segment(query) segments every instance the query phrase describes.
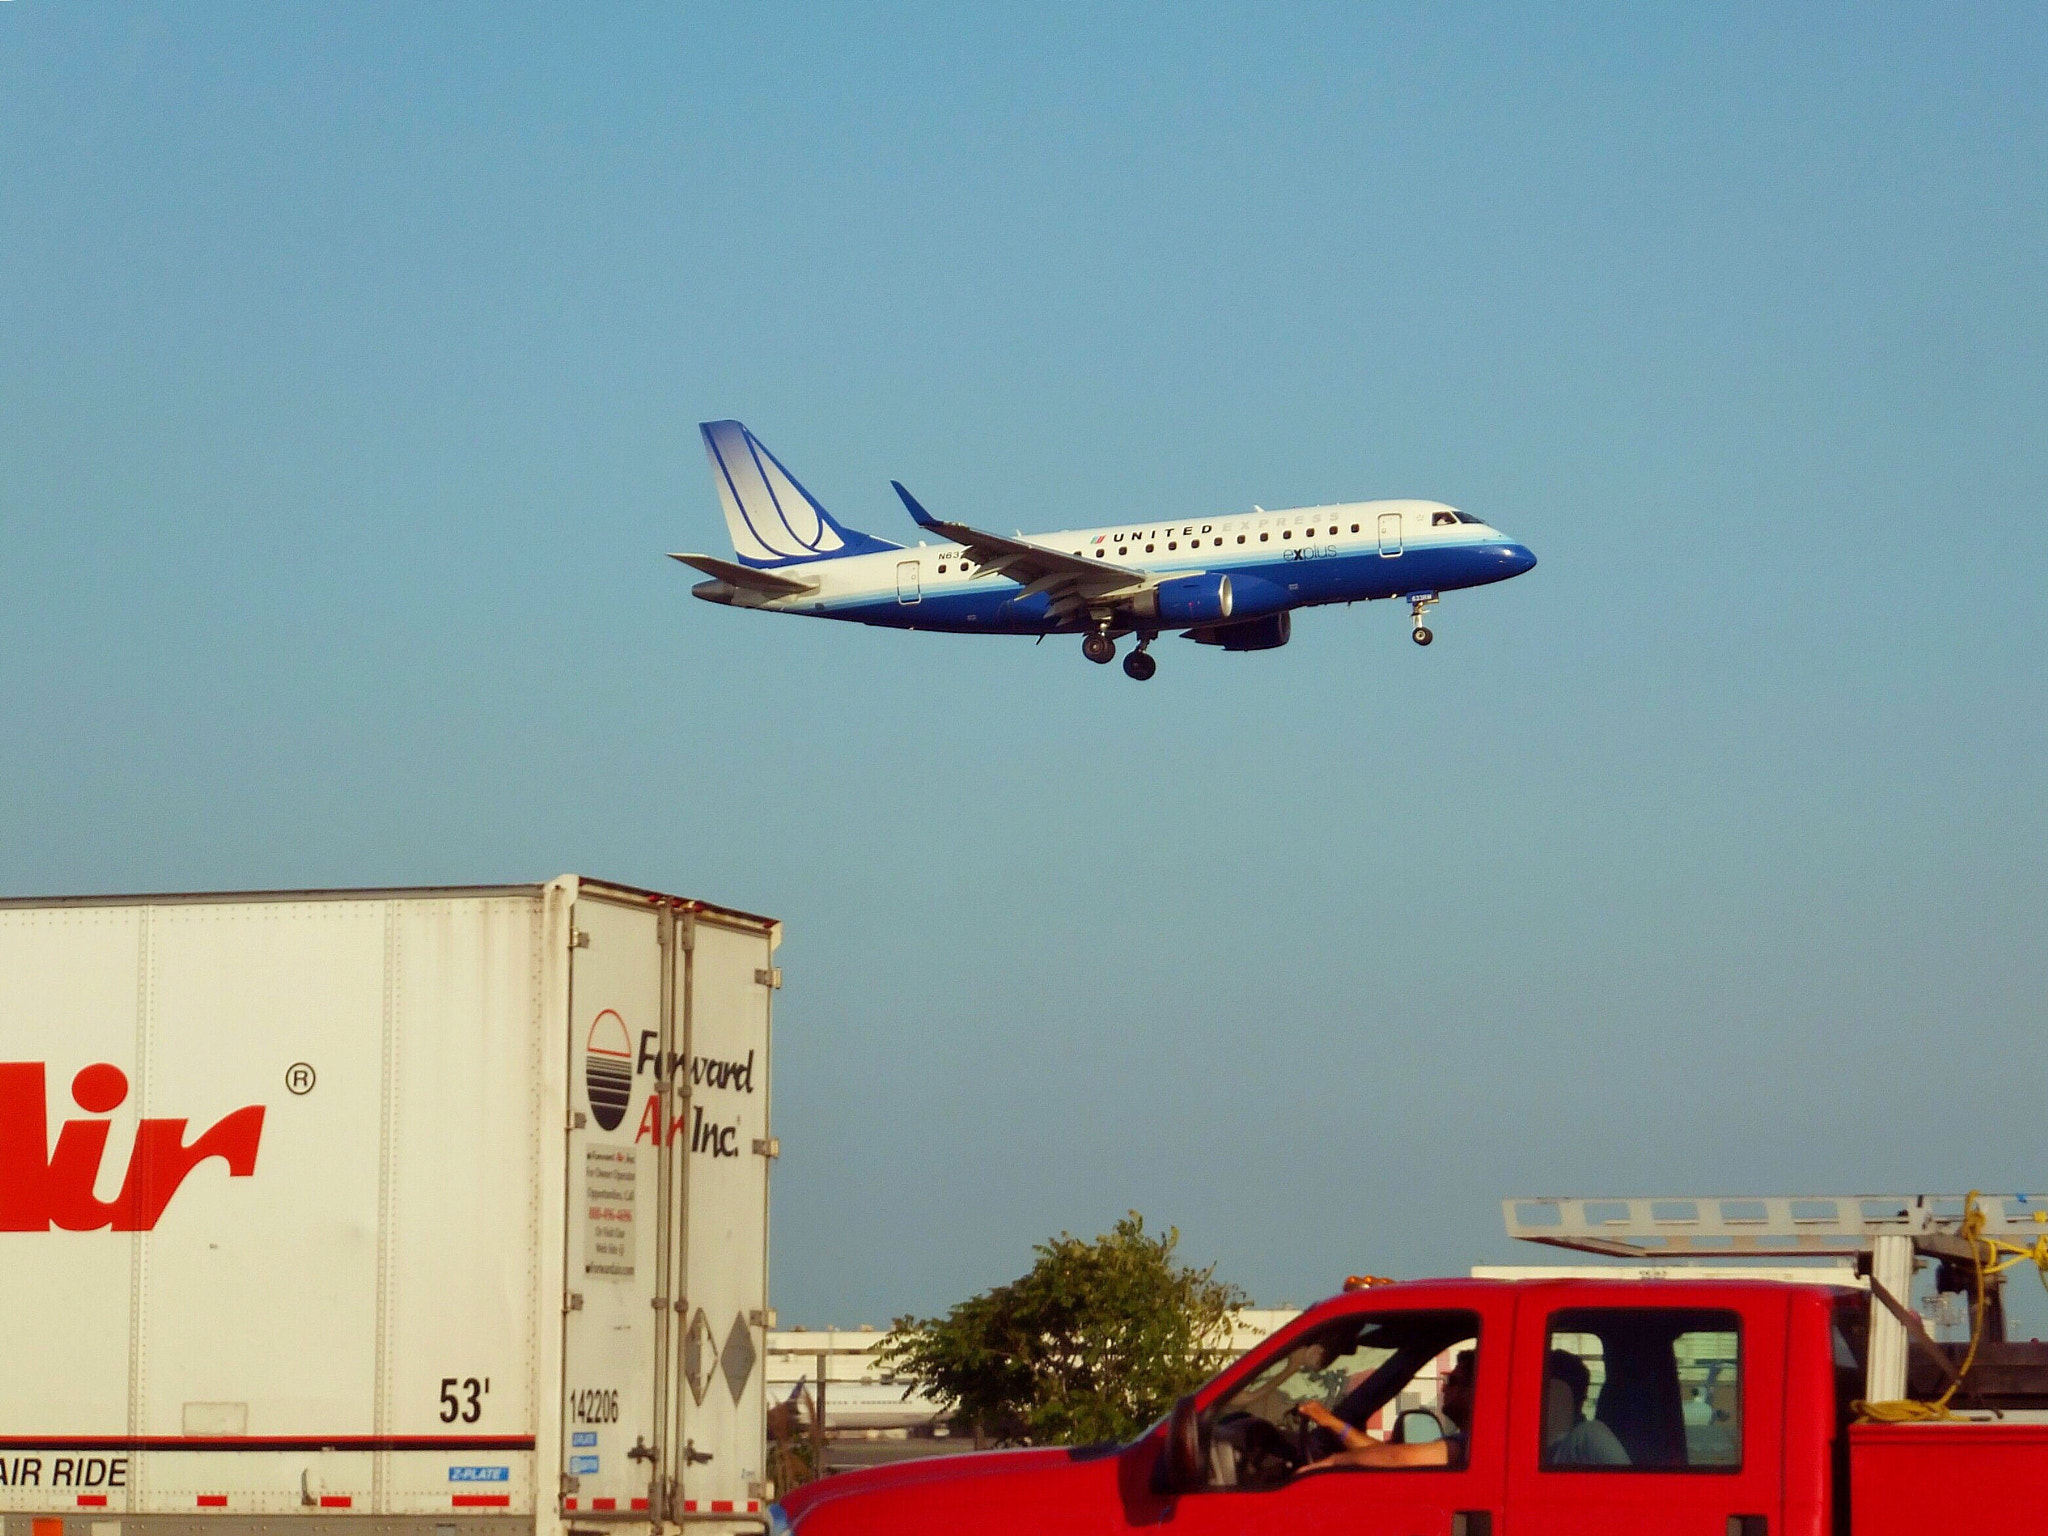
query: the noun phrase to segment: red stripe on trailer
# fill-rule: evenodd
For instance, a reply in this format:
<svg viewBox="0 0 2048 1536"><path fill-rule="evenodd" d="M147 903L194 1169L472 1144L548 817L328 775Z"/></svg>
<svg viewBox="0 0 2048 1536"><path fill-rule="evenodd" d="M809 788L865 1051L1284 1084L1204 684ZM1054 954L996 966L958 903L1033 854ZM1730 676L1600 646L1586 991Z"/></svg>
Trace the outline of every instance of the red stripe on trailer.
<svg viewBox="0 0 2048 1536"><path fill-rule="evenodd" d="M716 1513L727 1513L734 1512L734 1500L713 1500L710 1504L710 1511Z"/></svg>
<svg viewBox="0 0 2048 1536"><path fill-rule="evenodd" d="M344 1495L322 1495L319 1499L319 1505L323 1508L352 1508L352 1496Z"/></svg>
<svg viewBox="0 0 2048 1536"><path fill-rule="evenodd" d="M591 1508L595 1511L602 1511L615 1510L617 1506L616 1499L611 1497L599 1497L592 1500Z"/></svg>
<svg viewBox="0 0 2048 1536"><path fill-rule="evenodd" d="M747 1504L747 1512L752 1513L759 1513L759 1502L755 1500L749 1500Z"/></svg>
<svg viewBox="0 0 2048 1536"><path fill-rule="evenodd" d="M683 1508L686 1513L698 1512L698 1501L694 1500L685 1500L683 1504Z"/></svg>
<svg viewBox="0 0 2048 1536"><path fill-rule="evenodd" d="M466 1507L509 1507L510 1501L509 1495L456 1494L452 1496L452 1505L459 1508Z"/></svg>
<svg viewBox="0 0 2048 1536"><path fill-rule="evenodd" d="M399 1451L507 1451L534 1450L536 1443L534 1437L470 1436L287 1436L283 1437L91 1436L44 1437L0 1435L0 1451L152 1451L266 1452L304 1450Z"/></svg>
<svg viewBox="0 0 2048 1536"><path fill-rule="evenodd" d="M196 1500L198 1507L207 1508L225 1507L228 1501L227 1496L219 1494L211 1495L197 1495Z"/></svg>
<svg viewBox="0 0 2048 1536"><path fill-rule="evenodd" d="M649 1506L648 1500L644 1498L635 1498L630 1501L631 1510L646 1510Z"/></svg>
<svg viewBox="0 0 2048 1536"><path fill-rule="evenodd" d="M82 1494L77 1496L76 1504L80 1507L105 1507L108 1503L108 1497L103 1494Z"/></svg>
<svg viewBox="0 0 2048 1536"><path fill-rule="evenodd" d="M578 1509L578 1501L575 1497L564 1498L564 1507L568 1510L572 1511Z"/></svg>

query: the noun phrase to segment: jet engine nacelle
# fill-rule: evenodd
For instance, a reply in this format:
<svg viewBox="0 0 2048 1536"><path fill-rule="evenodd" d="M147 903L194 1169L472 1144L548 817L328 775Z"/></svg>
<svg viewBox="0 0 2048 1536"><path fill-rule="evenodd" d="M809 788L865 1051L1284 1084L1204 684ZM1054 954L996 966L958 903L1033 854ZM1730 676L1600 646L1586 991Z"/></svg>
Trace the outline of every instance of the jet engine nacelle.
<svg viewBox="0 0 2048 1536"><path fill-rule="evenodd" d="M1227 621L1234 611L1233 588L1230 576L1222 573L1207 573L1166 582L1140 595L1132 604L1132 611L1141 617L1158 619L1176 625L1206 625Z"/></svg>
<svg viewBox="0 0 2048 1536"><path fill-rule="evenodd" d="M1291 637L1291 611L1282 610L1259 618L1227 625L1198 627L1187 632L1187 637L1199 643L1219 646L1227 651L1243 652L1276 648L1286 645Z"/></svg>

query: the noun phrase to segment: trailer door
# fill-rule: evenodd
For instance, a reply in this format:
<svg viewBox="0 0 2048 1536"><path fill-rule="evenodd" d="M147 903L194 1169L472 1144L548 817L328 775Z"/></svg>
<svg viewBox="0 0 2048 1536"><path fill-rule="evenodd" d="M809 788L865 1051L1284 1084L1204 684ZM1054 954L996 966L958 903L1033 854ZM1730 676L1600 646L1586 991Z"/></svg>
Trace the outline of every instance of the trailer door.
<svg viewBox="0 0 2048 1536"><path fill-rule="evenodd" d="M610 901L585 894L573 905L570 999L570 1118L567 1130L568 1231L565 1249L562 1503L579 1518L649 1521L661 1447L656 1375L667 1323L662 1294L664 1109L659 1083L667 1048L664 942L667 914L654 906Z"/></svg>
<svg viewBox="0 0 2048 1536"><path fill-rule="evenodd" d="M674 1143L684 1169L686 1222L682 1268L685 1317L672 1358L676 1412L671 1462L680 1479L680 1515L757 1511L764 1496L766 1295L768 1165L774 1152L769 1123L770 994L775 984L772 929L725 924L712 914L698 915L684 962L682 1029L687 1059L677 1081L681 1132Z"/></svg>

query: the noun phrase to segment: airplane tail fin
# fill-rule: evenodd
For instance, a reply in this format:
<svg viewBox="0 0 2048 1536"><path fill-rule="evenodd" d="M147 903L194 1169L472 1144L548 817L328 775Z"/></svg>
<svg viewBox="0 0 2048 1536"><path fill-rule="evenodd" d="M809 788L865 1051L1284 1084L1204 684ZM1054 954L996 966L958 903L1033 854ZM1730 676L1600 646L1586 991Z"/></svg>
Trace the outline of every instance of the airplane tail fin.
<svg viewBox="0 0 2048 1536"><path fill-rule="evenodd" d="M761 568L889 550L901 547L838 523L741 422L728 420L703 423L700 428L737 559L744 565Z"/></svg>

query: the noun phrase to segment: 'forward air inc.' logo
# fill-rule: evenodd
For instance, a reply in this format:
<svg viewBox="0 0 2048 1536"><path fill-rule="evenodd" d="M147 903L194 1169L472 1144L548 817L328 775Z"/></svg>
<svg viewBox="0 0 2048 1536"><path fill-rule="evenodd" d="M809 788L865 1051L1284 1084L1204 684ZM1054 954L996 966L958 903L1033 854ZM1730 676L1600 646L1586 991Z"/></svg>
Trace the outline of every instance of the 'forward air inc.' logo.
<svg viewBox="0 0 2048 1536"><path fill-rule="evenodd" d="M0 1231L153 1231L168 1204L191 1171L210 1158L225 1161L230 1177L253 1176L266 1108L258 1104L235 1110L187 1143L187 1119L144 1118L139 1121L122 1188L112 1201L99 1201L95 1192L112 1122L107 1118L128 1099L129 1079L121 1069L107 1062L86 1066L71 1081L71 1100L91 1118L64 1120L52 1152L49 1141L46 1063L0 1063Z"/></svg>
<svg viewBox="0 0 2048 1536"><path fill-rule="evenodd" d="M586 1043L586 1088L594 1118L605 1131L615 1130L622 1122L632 1096L634 1072L632 1041L621 1015L607 1008L594 1019Z"/></svg>

